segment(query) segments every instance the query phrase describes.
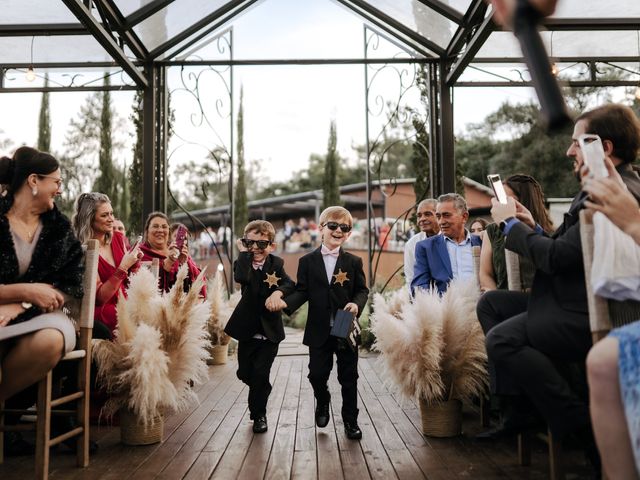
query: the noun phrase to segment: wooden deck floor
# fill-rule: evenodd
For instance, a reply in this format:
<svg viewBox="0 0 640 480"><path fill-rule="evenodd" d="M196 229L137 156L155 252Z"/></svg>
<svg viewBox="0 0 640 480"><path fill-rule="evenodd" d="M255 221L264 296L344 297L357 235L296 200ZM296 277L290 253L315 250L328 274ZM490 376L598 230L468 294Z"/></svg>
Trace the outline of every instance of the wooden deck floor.
<svg viewBox="0 0 640 480"><path fill-rule="evenodd" d="M420 412L414 403L403 403L387 389L377 374L376 356L362 356L359 363L359 423L364 434L361 442L348 440L344 434L340 414L341 402L339 386L334 370L330 382L332 394L332 419L325 429L316 428L314 421L314 398L307 377L308 356L292 355L289 349L288 354L277 357L272 370L273 388L268 407L269 432L261 435L253 435L247 408L247 388L235 377L236 361L232 358L227 365L210 367L210 381L198 389L199 403L186 412L167 417L165 427L165 439L162 444L140 447L130 447L119 444L119 428L93 427L92 436L99 444L99 451L92 456L90 467L83 469L76 468L73 455L53 452L50 473L51 479L208 479L326 479L331 480L388 479L548 479L548 462L543 444L535 446L531 467L519 467L514 442L483 444L471 439L480 429L478 415L472 408L465 408L464 436L450 439L427 439L420 433ZM33 457L8 458L0 468L0 478L6 480L33 477ZM570 455L569 478L589 478L589 472L577 451Z"/></svg>

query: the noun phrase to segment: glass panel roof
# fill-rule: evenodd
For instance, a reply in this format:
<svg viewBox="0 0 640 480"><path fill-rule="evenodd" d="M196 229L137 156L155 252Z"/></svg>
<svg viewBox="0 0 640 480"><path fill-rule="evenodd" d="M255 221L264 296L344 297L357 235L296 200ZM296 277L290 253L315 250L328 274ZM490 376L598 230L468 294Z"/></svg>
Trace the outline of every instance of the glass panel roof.
<svg viewBox="0 0 640 480"><path fill-rule="evenodd" d="M328 0L306 0L302 2L293 3L289 0L268 0L233 18L233 59L240 60L291 59L300 58L311 59L346 58L350 59L361 58L364 52L363 37L363 20L348 10ZM222 45L215 38L220 32L214 32L198 44L202 46L190 48L179 55L180 60L190 53L195 58L214 60L228 59L228 52L219 52ZM398 56L399 47L387 48L390 42L380 41L377 49L370 48L369 56L378 58ZM265 22L264 18L269 18L270 22ZM416 52L415 57L423 57Z"/></svg>
<svg viewBox="0 0 640 480"><path fill-rule="evenodd" d="M471 4L471 0L440 0L442 4L443 3L446 4L456 9L461 13L464 14L468 9Z"/></svg>
<svg viewBox="0 0 640 480"><path fill-rule="evenodd" d="M557 10L552 18L587 18L591 19L602 18L614 18L618 17L623 18L640 17L640 2L637 0L615 0L615 2L599 0L570 0L568 1L562 1L558 2Z"/></svg>
<svg viewBox="0 0 640 480"><path fill-rule="evenodd" d="M50 0L2 0L0 4L2 8L2 15L0 15L0 24L4 25L27 24L77 23L79 22L74 15L69 11L63 3L58 1L54 2Z"/></svg>
<svg viewBox="0 0 640 480"><path fill-rule="evenodd" d="M146 6L148 4L153 2L155 0L115 0L116 5L117 5L121 12L124 16L128 16L142 7Z"/></svg>
<svg viewBox="0 0 640 480"><path fill-rule="evenodd" d="M392 17L401 23L442 47L446 47L457 29L458 25L439 14L417 0L369 0L368 3L384 13Z"/></svg>
<svg viewBox="0 0 640 480"><path fill-rule="evenodd" d="M140 37L149 50L154 49L188 28L229 2L222 0L176 0L144 21L140 24L135 26L134 30Z"/></svg>

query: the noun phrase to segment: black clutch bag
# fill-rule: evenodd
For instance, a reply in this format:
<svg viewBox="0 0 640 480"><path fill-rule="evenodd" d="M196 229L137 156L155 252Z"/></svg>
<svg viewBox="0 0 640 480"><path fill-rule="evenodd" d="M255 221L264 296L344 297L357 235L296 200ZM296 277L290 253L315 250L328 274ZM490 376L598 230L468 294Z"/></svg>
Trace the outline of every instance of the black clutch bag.
<svg viewBox="0 0 640 480"><path fill-rule="evenodd" d="M337 310L334 318L334 322L331 330L330 335L340 338L346 341L353 350L356 351L361 330L359 323L355 316L350 312L343 310Z"/></svg>

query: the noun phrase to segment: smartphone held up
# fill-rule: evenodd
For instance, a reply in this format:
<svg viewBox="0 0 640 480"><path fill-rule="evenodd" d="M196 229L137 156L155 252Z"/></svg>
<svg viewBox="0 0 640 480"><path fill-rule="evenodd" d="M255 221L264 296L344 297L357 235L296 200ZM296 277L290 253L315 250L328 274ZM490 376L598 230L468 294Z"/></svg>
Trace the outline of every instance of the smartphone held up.
<svg viewBox="0 0 640 480"><path fill-rule="evenodd" d="M507 196L502 182L499 174L488 174L487 177L492 188L494 192L495 196L499 203L503 204L507 204Z"/></svg>
<svg viewBox="0 0 640 480"><path fill-rule="evenodd" d="M598 179L603 178L608 176L608 172L605 163L605 154L602 142L599 136L594 134L583 134L578 137L578 141L585 164L589 171L588 177Z"/></svg>
<svg viewBox="0 0 640 480"><path fill-rule="evenodd" d="M176 233L175 239L176 247L177 247L179 251L181 251L185 243L188 233L186 226L180 225L177 230Z"/></svg>

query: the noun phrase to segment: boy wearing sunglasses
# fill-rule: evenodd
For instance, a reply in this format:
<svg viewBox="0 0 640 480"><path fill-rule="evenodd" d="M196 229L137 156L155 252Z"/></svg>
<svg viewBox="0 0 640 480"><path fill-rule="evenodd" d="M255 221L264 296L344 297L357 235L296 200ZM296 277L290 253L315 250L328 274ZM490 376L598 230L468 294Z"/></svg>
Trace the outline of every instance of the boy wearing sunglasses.
<svg viewBox="0 0 640 480"><path fill-rule="evenodd" d="M344 207L334 206L324 210L319 219L319 230L322 240L322 246L302 257L298 264L296 291L285 299L288 311L294 311L307 301L309 302L308 316L303 341L309 348L309 380L313 388L316 401L315 419L318 427L325 427L329 421L330 396L327 384L332 369L334 353L337 359L338 379L342 388L342 417L347 438L360 439L363 435L357 423L357 370L358 352L351 349L346 340L329 335L338 308L348 311L356 316L360 315L367 301L368 295L362 260L356 256L344 251L343 244L349 238L353 224L352 215Z"/></svg>
<svg viewBox="0 0 640 480"><path fill-rule="evenodd" d="M275 249L275 230L272 224L266 221L257 220L249 223L244 230L244 236L236 242L240 251L238 258L234 263L234 280L241 285L241 298L225 328L225 332L238 341L238 378L249 386L248 403L254 433L263 433L267 431L266 406L272 387L269 381L270 369L277 354L279 344L285 337L280 310L286 305L282 300L283 295L292 293L295 285L284 270L284 260L270 253Z"/></svg>

